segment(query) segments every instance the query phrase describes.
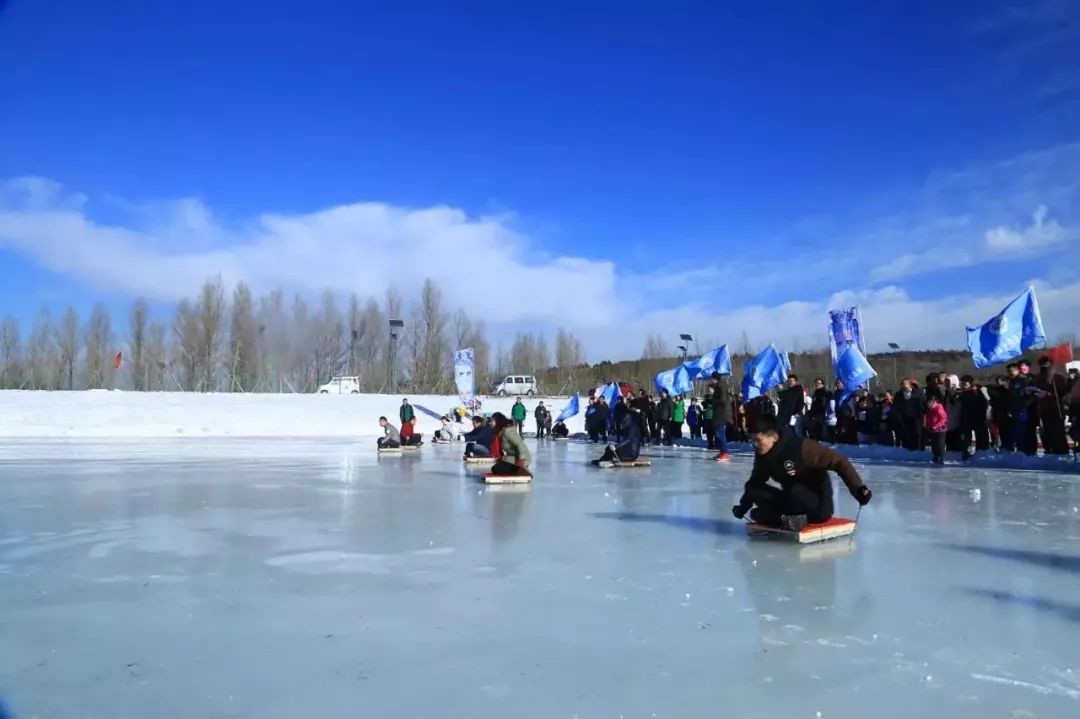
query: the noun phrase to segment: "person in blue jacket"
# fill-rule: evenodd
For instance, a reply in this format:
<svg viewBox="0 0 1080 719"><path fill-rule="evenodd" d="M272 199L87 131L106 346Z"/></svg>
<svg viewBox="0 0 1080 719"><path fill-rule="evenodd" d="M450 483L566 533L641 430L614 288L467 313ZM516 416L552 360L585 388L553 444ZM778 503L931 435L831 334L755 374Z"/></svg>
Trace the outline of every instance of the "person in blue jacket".
<svg viewBox="0 0 1080 719"><path fill-rule="evenodd" d="M474 429L463 436L466 443L464 458L477 457L491 457L490 449L494 436L493 429L482 416L476 415L472 419Z"/></svg>
<svg viewBox="0 0 1080 719"><path fill-rule="evenodd" d="M603 455L598 459L593 461L594 465L598 466L604 463L633 462L639 458L642 441L640 421L637 415L638 409L629 409L620 415L620 424L618 428L621 439L617 445L608 445Z"/></svg>

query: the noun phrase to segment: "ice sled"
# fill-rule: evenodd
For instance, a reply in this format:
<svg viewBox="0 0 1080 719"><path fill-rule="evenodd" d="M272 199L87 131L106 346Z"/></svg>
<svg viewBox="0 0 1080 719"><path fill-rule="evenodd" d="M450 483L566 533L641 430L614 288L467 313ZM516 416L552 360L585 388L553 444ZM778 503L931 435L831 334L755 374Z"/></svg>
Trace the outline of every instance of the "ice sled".
<svg viewBox="0 0 1080 719"><path fill-rule="evenodd" d="M419 451L423 445L403 445L401 449L404 451Z"/></svg>
<svg viewBox="0 0 1080 719"><path fill-rule="evenodd" d="M484 482L488 484L521 484L530 483L533 479L531 475L499 475L491 473L485 473L483 476Z"/></svg>
<svg viewBox="0 0 1080 719"><path fill-rule="evenodd" d="M855 531L856 524L854 520L840 517L834 517L822 523L809 524L799 532L792 532L776 526L757 523L747 523L747 533L751 536L781 536L793 539L802 544L807 544L850 535Z"/></svg>
<svg viewBox="0 0 1080 719"><path fill-rule="evenodd" d="M464 457L463 460L466 463L474 464L485 463L494 463L494 458L490 457Z"/></svg>
<svg viewBox="0 0 1080 719"><path fill-rule="evenodd" d="M398 447L381 447L377 449L378 453L383 454L402 454L402 448Z"/></svg>
<svg viewBox="0 0 1080 719"><path fill-rule="evenodd" d="M639 460L614 462L600 462L598 466L605 469L616 468L636 468L651 467L651 460L638 458Z"/></svg>

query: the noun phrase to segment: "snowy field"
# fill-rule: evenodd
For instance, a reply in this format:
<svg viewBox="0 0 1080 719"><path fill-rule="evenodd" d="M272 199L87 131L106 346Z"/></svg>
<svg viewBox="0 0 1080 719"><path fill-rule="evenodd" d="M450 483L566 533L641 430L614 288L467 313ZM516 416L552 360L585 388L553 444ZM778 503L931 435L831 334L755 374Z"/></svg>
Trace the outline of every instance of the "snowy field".
<svg viewBox="0 0 1080 719"><path fill-rule="evenodd" d="M416 456L378 457L370 441L326 438L8 439L0 440L0 692L19 717L538 717L903 717L1080 717L1080 492L1075 475L994 469L859 463L874 493L854 539L803 547L748 537L729 512L751 463L745 452L725 467L689 450L654 450L651 469L604 472L584 465L596 449L580 443L545 444L535 450L537 480L527 487L484 487L459 460L460 446L427 446ZM853 514L854 501L839 493L840 513ZM323 407L344 406L350 398L332 398Z"/></svg>
<svg viewBox="0 0 1080 719"><path fill-rule="evenodd" d="M454 396L367 395L150 393L108 391L64 392L0 391L0 437L159 438L192 437L375 437L383 434L376 420L383 414L397 425L401 399L406 396L416 408L417 430L429 436L441 426L438 417L461 403ZM540 400L558 413L568 401L564 398L522 398L528 408L527 430L533 427L532 411ZM513 398L483 398L482 412L502 411L509 414ZM566 422L571 432L583 431L581 416Z"/></svg>

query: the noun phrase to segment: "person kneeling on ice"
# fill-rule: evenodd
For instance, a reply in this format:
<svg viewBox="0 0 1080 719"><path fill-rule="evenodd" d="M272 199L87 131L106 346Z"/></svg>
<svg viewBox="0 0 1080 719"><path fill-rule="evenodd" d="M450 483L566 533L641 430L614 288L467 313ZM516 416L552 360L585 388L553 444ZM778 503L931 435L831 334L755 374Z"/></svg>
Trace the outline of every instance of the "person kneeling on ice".
<svg viewBox="0 0 1080 719"><path fill-rule="evenodd" d="M755 450L754 466L739 503L733 507L733 515L740 520L749 512L753 522L780 527L789 531L800 531L809 523L819 523L831 519L834 511L833 492L829 471L837 472L859 505L866 505L873 495L848 459L839 453L812 440L800 437L780 426L775 417L762 417L756 421L752 431L752 440ZM780 489L766 484L770 479L779 484Z"/></svg>
<svg viewBox="0 0 1080 719"><path fill-rule="evenodd" d="M490 473L495 475L508 476L514 475L521 476L532 476L528 469L530 457L529 452L515 425L502 413L497 412L492 415L495 437L491 450L492 456L499 458L491 468Z"/></svg>
<svg viewBox="0 0 1080 719"><path fill-rule="evenodd" d="M402 445L413 446L418 446L422 443L419 435L415 434L415 428L416 420L415 417L403 423L400 433L400 440Z"/></svg>
<svg viewBox="0 0 1080 719"><path fill-rule="evenodd" d="M379 418L379 423L384 431L384 436L378 439L377 444L378 448L383 449L400 448L401 444L401 435L396 427L388 422L387 418L384 416Z"/></svg>
<svg viewBox="0 0 1080 719"><path fill-rule="evenodd" d="M569 431L564 422L559 421L554 424L551 430L551 436L554 438L566 439L569 435Z"/></svg>
<svg viewBox="0 0 1080 719"><path fill-rule="evenodd" d="M491 450L494 434L493 430L486 422L484 417L477 415L472 418L474 429L463 436L466 443L464 458L477 457L491 457Z"/></svg>
<svg viewBox="0 0 1080 719"><path fill-rule="evenodd" d="M592 465L599 466L606 463L633 462L638 460L642 443L642 438L637 409L629 409L621 414L618 430L618 436L622 438L617 445L608 445L604 453L598 460L593 460Z"/></svg>

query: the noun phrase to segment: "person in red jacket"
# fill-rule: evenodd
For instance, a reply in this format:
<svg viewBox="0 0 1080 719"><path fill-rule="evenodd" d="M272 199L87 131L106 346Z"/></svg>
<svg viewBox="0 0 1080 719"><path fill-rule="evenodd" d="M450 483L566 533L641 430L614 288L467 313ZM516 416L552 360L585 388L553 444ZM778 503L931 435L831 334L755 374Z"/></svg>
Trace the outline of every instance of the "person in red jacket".
<svg viewBox="0 0 1080 719"><path fill-rule="evenodd" d="M948 416L945 407L936 394L932 394L927 397L927 408L924 417L924 427L928 436L933 455L933 463L939 465L944 464L946 434L948 430Z"/></svg>

